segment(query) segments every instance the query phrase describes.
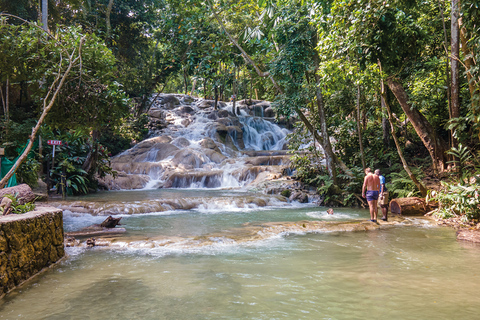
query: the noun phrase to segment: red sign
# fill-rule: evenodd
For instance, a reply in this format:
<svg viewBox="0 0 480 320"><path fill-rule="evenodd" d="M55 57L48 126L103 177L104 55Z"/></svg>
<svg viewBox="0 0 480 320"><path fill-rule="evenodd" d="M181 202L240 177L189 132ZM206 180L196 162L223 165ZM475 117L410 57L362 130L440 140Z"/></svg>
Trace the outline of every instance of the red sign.
<svg viewBox="0 0 480 320"><path fill-rule="evenodd" d="M47 143L49 145L62 145L62 141L60 140L48 140Z"/></svg>

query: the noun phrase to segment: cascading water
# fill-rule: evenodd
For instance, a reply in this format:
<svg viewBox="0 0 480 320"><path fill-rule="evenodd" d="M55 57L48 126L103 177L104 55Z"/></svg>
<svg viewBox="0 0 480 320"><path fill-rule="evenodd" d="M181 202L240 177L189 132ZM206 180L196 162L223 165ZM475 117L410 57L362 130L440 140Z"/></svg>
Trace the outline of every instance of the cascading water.
<svg viewBox="0 0 480 320"><path fill-rule="evenodd" d="M173 109L163 108L161 104L157 109L162 111L169 124L162 130L156 133L149 139L140 143L132 149L125 152L113 160L114 168L123 171L127 174L148 176L148 180L143 186L148 189L161 187L168 188L241 188L255 180L258 174L269 170L276 166L285 165L288 161L285 154L277 156L285 158L266 161L246 159L260 156L258 152L263 151L272 152L261 156L272 156L275 151L283 150L286 143L286 137L289 131L272 122L260 117L252 116L244 109L238 109L241 115L237 116L232 112L233 108L231 103L223 104L216 111L212 106L205 108L205 100L200 99L190 104L187 108L181 105ZM252 107L251 114L259 114L258 109L263 107ZM281 169L275 168L276 172Z"/></svg>

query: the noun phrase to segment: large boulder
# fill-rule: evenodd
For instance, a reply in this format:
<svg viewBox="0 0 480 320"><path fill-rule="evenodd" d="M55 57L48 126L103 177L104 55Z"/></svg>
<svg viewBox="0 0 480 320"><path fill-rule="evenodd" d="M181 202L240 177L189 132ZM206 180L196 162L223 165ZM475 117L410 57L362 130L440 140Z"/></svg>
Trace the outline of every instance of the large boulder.
<svg viewBox="0 0 480 320"><path fill-rule="evenodd" d="M150 109L147 113L148 116L152 118L159 119L165 118L164 117L164 111L158 108L150 108Z"/></svg>
<svg viewBox="0 0 480 320"><path fill-rule="evenodd" d="M180 105L180 101L179 100L176 96L168 94L164 95L162 95L159 97L160 103L164 109L173 109L177 106Z"/></svg>
<svg viewBox="0 0 480 320"><path fill-rule="evenodd" d="M0 200L8 194L14 196L17 194L17 200L20 205L33 201L35 199L35 195L32 190L30 186L26 184L21 184L19 185L2 189L0 189Z"/></svg>
<svg viewBox="0 0 480 320"><path fill-rule="evenodd" d="M275 113L272 107L270 106L264 109L264 117L267 117L271 118L275 117Z"/></svg>
<svg viewBox="0 0 480 320"><path fill-rule="evenodd" d="M190 146L190 142L185 138L183 137L179 137L175 139L170 143L173 145L177 146L179 148L185 148L189 146Z"/></svg>
<svg viewBox="0 0 480 320"><path fill-rule="evenodd" d="M180 99L182 103L188 105L192 104L195 100L194 98L188 95L183 96L181 99Z"/></svg>
<svg viewBox="0 0 480 320"><path fill-rule="evenodd" d="M221 153L214 150L208 149L204 149L206 150L203 150L205 155L210 159L210 161L218 164L222 163L227 157Z"/></svg>
<svg viewBox="0 0 480 320"><path fill-rule="evenodd" d="M220 153L221 152L214 140L210 138L204 138L204 139L200 141L200 145L204 148L213 150Z"/></svg>
<svg viewBox="0 0 480 320"><path fill-rule="evenodd" d="M138 189L144 188L149 181L150 177L146 175L138 174L127 174L123 172L119 172L116 178L110 175L108 175L99 181L100 186L106 189L111 190Z"/></svg>
<svg viewBox="0 0 480 320"><path fill-rule="evenodd" d="M191 106L187 106L183 105L185 106L181 106L174 110L177 115L183 116L182 115L194 114L195 112L195 111Z"/></svg>
<svg viewBox="0 0 480 320"><path fill-rule="evenodd" d="M201 109L214 108L215 104L215 101L213 100L202 100L201 102L197 104L197 107ZM217 106L220 110L221 109L227 106L226 105L225 103L221 101L217 101Z"/></svg>
<svg viewBox="0 0 480 320"><path fill-rule="evenodd" d="M186 148L177 152L174 157L171 161L172 165L181 168L179 169L184 169L191 170L189 169L201 168L205 164L209 162L209 158L203 153L199 151L190 148Z"/></svg>

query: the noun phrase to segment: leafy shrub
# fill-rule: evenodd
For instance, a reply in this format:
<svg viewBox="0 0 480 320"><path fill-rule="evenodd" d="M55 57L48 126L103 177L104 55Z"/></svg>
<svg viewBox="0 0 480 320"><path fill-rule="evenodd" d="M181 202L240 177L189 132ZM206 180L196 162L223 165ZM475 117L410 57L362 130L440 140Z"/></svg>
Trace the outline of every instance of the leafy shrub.
<svg viewBox="0 0 480 320"><path fill-rule="evenodd" d="M442 182L442 190L437 192L435 191L431 191L427 199L433 200L439 202L439 208L436 210L435 215L442 218L447 218L462 215L468 220L476 219L480 219L480 199L479 195L480 185L480 179L477 177L474 182L463 185L450 183Z"/></svg>
<svg viewBox="0 0 480 320"><path fill-rule="evenodd" d="M38 173L40 166L40 162L33 158L27 158L19 167L17 171L16 170L17 180L21 183L25 183L33 187L37 185Z"/></svg>
<svg viewBox="0 0 480 320"><path fill-rule="evenodd" d="M12 202L11 206L12 212L10 213L16 214L20 214L35 210L35 204L32 202L34 201L30 202L23 204L23 205L19 203L18 198L19 193L17 191L14 195L8 194L4 196L8 198L13 201ZM3 212L4 208L0 208L3 214Z"/></svg>
<svg viewBox="0 0 480 320"><path fill-rule="evenodd" d="M391 179L391 183L387 187L390 193L393 195L392 198L398 198L418 196L420 194L419 191L414 183L410 178L405 170L398 172L392 172L390 175ZM422 171L418 168L411 168L412 172L417 178L418 180L422 179L424 175Z"/></svg>
<svg viewBox="0 0 480 320"><path fill-rule="evenodd" d="M446 162L449 163L454 164L454 168L457 178L462 181L466 179L470 174L468 171L468 169L472 168L472 163L473 157L468 148L464 146L460 143L458 147L459 148L453 147L446 153L453 156L454 160Z"/></svg>

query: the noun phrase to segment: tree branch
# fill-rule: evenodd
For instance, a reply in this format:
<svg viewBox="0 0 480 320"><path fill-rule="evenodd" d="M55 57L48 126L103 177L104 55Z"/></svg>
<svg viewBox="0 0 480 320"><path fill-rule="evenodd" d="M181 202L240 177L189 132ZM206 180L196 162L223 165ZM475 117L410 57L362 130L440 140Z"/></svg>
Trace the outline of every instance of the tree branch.
<svg viewBox="0 0 480 320"><path fill-rule="evenodd" d="M59 67L59 72L56 78L50 87L49 91L46 96L44 100L44 107L41 115L35 127L32 128L32 133L30 137L30 141L28 142L27 146L21 156L17 160L14 165L5 176L1 179L0 184L0 188L3 188L7 183L21 164L27 157L33 145L36 135L49 111L53 106L56 99L72 68L79 59L80 60L82 47L86 37L82 37L79 46L78 51L78 55L74 60L76 50L75 48L69 56L69 64L66 70L61 77L61 69L62 59L60 60ZM58 85L55 90L53 95L47 105L48 97L52 92L55 85L59 81Z"/></svg>

